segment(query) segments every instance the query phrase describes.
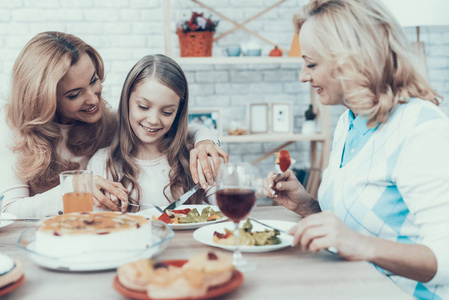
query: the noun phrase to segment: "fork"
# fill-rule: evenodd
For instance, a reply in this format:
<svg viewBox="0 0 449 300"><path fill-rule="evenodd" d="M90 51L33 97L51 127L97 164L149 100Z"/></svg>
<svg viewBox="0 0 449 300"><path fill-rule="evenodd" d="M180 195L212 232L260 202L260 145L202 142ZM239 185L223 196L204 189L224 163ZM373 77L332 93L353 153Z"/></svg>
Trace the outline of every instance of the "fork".
<svg viewBox="0 0 449 300"><path fill-rule="evenodd" d="M156 208L159 212L164 213L164 212L159 206L150 204L138 204L128 203L128 205L138 207L146 206L150 206Z"/></svg>
<svg viewBox="0 0 449 300"><path fill-rule="evenodd" d="M289 234L288 231L280 229L277 228L262 222L252 217L248 217L249 219L266 227L276 230L285 234ZM325 249L326 251L335 255L338 255L338 250L334 247L329 247Z"/></svg>

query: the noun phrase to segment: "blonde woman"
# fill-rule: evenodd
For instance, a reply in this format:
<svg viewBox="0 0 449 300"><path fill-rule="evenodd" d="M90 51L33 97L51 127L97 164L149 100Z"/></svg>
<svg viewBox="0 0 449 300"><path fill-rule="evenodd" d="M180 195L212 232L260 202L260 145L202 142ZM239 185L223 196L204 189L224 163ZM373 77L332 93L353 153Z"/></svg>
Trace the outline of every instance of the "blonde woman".
<svg viewBox="0 0 449 300"><path fill-rule="evenodd" d="M136 204L148 204L166 206L186 192L195 184L189 170L190 151L193 147L192 141L188 139L187 134L189 94L187 81L183 71L177 63L167 56L158 54L146 56L139 60L134 67L130 70L123 86L118 114L119 121L118 132L110 147L99 150L91 159L87 168L97 174L114 181L119 182L129 190L129 202ZM205 199L205 191L200 190L189 199L190 203L201 204ZM137 207L129 206L128 210L133 210Z"/></svg>
<svg viewBox="0 0 449 300"><path fill-rule="evenodd" d="M324 173L317 200L308 194L290 171L285 172L275 181L272 173L264 181L264 195L305 217L291 230L295 243L305 250L316 251L333 247L347 260L365 260L374 264L378 270L388 276L405 291L420 299L449 299L449 120L437 106L441 98L430 86L419 72L404 33L389 11L377 0L313 0L295 17L304 63L300 78L304 82L309 82L316 91L321 103L327 105L343 105L348 109L340 118L335 131L329 165Z"/></svg>
<svg viewBox="0 0 449 300"><path fill-rule="evenodd" d="M6 120L0 123L2 127L2 146L0 156L2 171L0 175L0 193L4 193L3 211L22 217L39 217L57 214L62 208L58 177L60 172L73 169L84 169L92 155L99 149L107 146L111 143L117 124L116 116L107 109L106 104L101 95L104 76L104 68L102 59L96 50L74 35L57 32L43 32L32 38L23 49L16 61L13 69L12 90L5 111ZM94 182L94 205L111 209L126 211L128 204L127 190L119 183L96 176ZM227 154L213 145L212 141L204 141L193 150L191 169L193 174L197 174L196 161L198 157L209 182L214 180L207 155L210 154L218 164L220 155L227 159ZM191 130L197 141L208 138L209 130L196 127ZM118 203L105 196L106 191L121 200L121 208ZM206 178L196 175L194 179L207 187Z"/></svg>

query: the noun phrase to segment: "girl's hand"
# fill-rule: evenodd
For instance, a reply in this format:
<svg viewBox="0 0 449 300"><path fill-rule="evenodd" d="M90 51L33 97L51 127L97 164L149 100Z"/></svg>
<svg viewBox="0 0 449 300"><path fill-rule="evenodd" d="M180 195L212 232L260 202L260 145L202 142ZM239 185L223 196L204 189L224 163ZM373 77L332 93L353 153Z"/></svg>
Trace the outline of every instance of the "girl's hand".
<svg viewBox="0 0 449 300"><path fill-rule="evenodd" d="M115 211L119 211L126 212L128 205L128 192L121 183L114 182L97 175L94 175L93 180L93 201L94 205L101 208L110 210ZM119 204L121 200L121 208ZM105 196L109 194L109 197Z"/></svg>
<svg viewBox="0 0 449 300"><path fill-rule="evenodd" d="M204 140L196 144L195 148L190 151L190 169L193 179L195 183L200 183L203 189L206 189L208 185L213 185L215 180L216 174L213 170L217 170L220 164L220 158L222 158L225 163L228 162L229 155L225 152L213 142L209 140ZM211 158L214 167L211 167L209 158ZM201 171L198 170L198 160L201 168Z"/></svg>
<svg viewBox="0 0 449 300"><path fill-rule="evenodd" d="M319 213L313 214L299 221L297 225L291 229L289 233L294 236L294 245L299 245L303 251L310 251L314 252L331 247L337 249L340 256L348 260L368 260L372 248L369 241L369 238L355 231L350 228L332 212L326 211Z"/></svg>

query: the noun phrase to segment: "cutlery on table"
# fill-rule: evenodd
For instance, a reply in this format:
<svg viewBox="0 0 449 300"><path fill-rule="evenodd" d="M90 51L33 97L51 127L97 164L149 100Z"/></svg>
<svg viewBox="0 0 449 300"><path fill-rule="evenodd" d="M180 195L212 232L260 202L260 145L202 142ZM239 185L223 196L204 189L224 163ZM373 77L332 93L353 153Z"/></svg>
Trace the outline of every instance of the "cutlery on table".
<svg viewBox="0 0 449 300"><path fill-rule="evenodd" d="M260 224L261 225L265 226L266 227L270 228L274 230L276 230L283 233L288 234L288 232L284 230L280 229L277 228L270 225L264 223L252 217L248 217L250 220Z"/></svg>
<svg viewBox="0 0 449 300"><path fill-rule="evenodd" d="M168 210L169 211L170 211L178 207L184 203L197 191L201 188L201 185L198 183L188 191L179 198L163 209L164 212Z"/></svg>
<svg viewBox="0 0 449 300"><path fill-rule="evenodd" d="M285 234L288 234L288 232L284 230L280 229L277 228L262 222L252 217L248 217L250 220L260 224L266 227L270 228L274 230L276 230ZM333 254L338 255L338 250L334 247L329 247L326 249L325 250Z"/></svg>
<svg viewBox="0 0 449 300"><path fill-rule="evenodd" d="M167 210L170 211L178 207L187 201L201 186L200 184L197 184L179 198L163 209L158 206L150 204L137 204L129 203L128 205L139 207L146 206L150 206L156 208L159 212L163 213L167 211Z"/></svg>
<svg viewBox="0 0 449 300"><path fill-rule="evenodd" d="M11 218L4 219L6 218L2 218L1 220L0 218L0 223L6 221L4 222L9 221L17 221L32 222L36 222L41 220L41 218L19 218L15 219Z"/></svg>
<svg viewBox="0 0 449 300"><path fill-rule="evenodd" d="M137 207L148 206L156 208L159 212L163 213L164 212L159 206L150 204L140 204L128 203L128 205Z"/></svg>

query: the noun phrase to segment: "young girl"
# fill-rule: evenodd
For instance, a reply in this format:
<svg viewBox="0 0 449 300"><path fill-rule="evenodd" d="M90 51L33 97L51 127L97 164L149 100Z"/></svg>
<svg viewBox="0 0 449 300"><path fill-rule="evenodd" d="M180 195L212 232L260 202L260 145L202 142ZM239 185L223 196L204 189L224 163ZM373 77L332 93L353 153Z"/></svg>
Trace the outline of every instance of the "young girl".
<svg viewBox="0 0 449 300"><path fill-rule="evenodd" d="M190 174L189 167L189 153L193 146L193 142L187 139L188 113L188 87L186 78L183 71L175 61L163 55L150 55L142 58L130 71L126 79L122 90L119 108L119 130L110 147L99 150L91 159L87 167L95 173L120 183L129 190L129 202L136 204L149 204L165 206L179 197L195 184ZM205 190L200 190L190 198L190 203L200 204L205 196ZM134 211L130 205L127 211Z"/></svg>

